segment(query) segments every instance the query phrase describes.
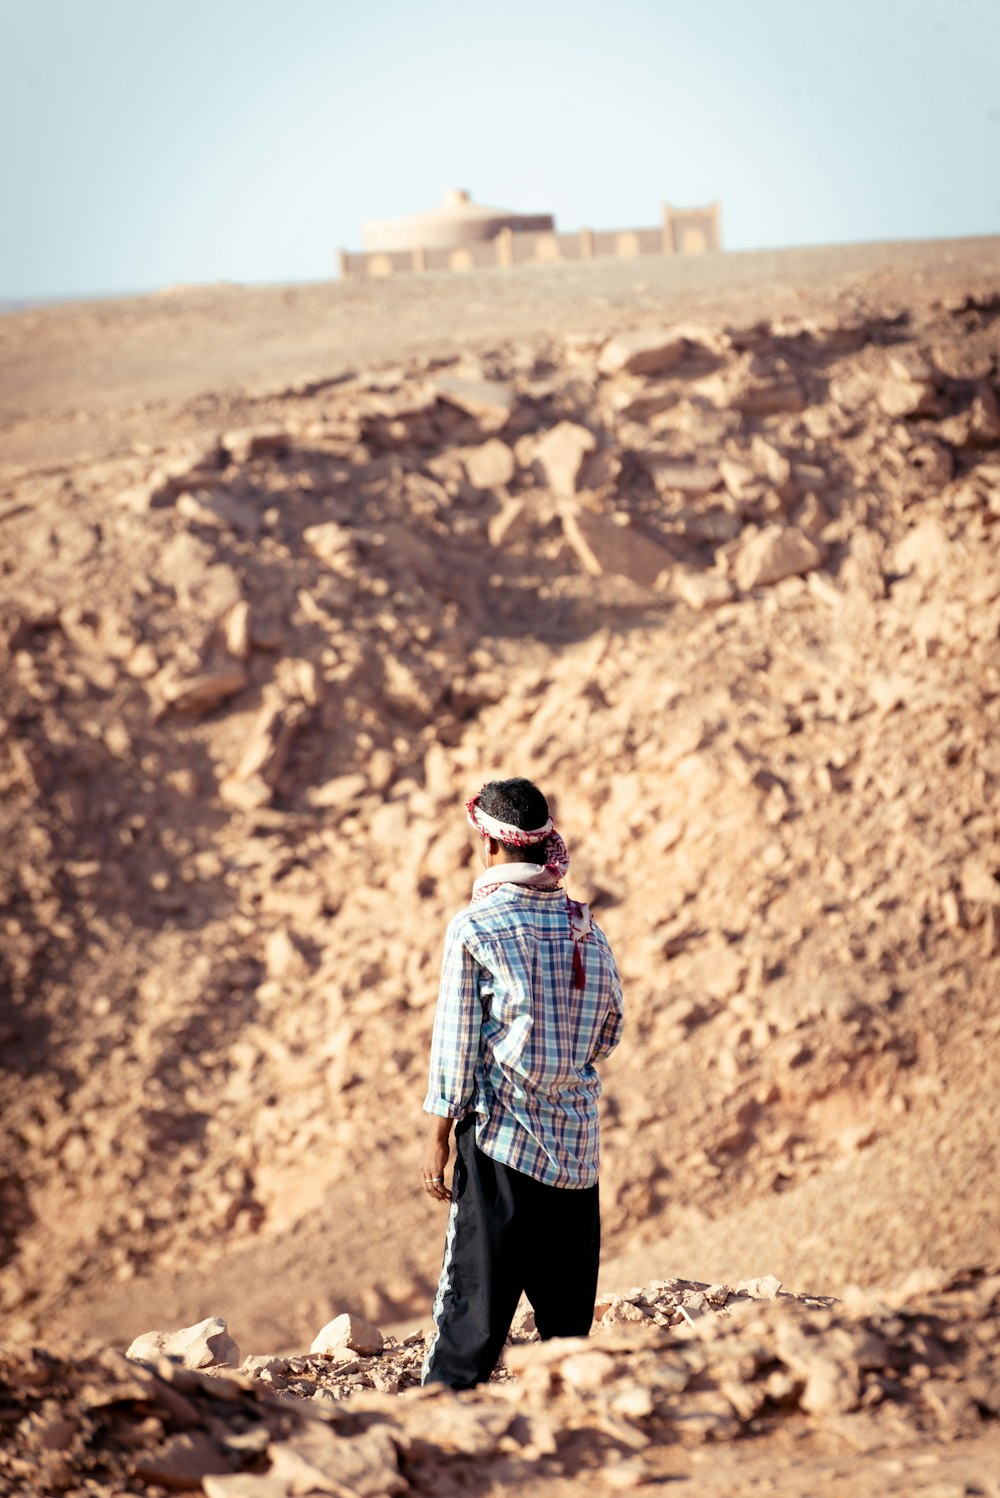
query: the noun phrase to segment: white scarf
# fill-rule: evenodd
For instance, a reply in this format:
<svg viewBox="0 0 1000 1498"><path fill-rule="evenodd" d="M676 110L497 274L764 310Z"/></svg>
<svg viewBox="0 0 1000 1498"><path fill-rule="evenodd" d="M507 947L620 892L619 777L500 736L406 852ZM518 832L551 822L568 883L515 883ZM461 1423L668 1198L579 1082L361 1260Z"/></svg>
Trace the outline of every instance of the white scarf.
<svg viewBox="0 0 1000 1498"><path fill-rule="evenodd" d="M501 863L488 868L474 880L472 898L473 904L487 897L506 883L536 890L555 892L562 888L560 879L553 880L551 867L528 863ZM573 960L574 987L581 988L585 986L585 972L581 944L589 935L592 928L592 919L589 906L566 895L565 900L570 933L574 943Z"/></svg>
<svg viewBox="0 0 1000 1498"><path fill-rule="evenodd" d="M544 866L527 862L493 864L477 877L473 885L473 901L482 898L494 889L505 883L521 885L526 887L554 891L560 887L561 880L548 865Z"/></svg>

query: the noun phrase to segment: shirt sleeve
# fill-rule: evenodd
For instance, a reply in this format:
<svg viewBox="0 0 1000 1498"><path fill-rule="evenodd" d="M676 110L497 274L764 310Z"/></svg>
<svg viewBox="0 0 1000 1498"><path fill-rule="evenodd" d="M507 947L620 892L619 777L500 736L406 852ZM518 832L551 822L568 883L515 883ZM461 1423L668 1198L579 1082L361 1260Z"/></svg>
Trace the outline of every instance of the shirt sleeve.
<svg viewBox="0 0 1000 1498"><path fill-rule="evenodd" d="M609 979L611 990L607 1012L598 1035L597 1042L590 1061L595 1062L606 1058L617 1046L621 1038L624 1023L621 981L611 949L605 942L601 949Z"/></svg>
<svg viewBox="0 0 1000 1498"><path fill-rule="evenodd" d="M479 965L452 924L447 931L432 1041L428 1090L423 1103L423 1110L431 1115L459 1120L471 1110L479 1049L482 1014L478 985Z"/></svg>

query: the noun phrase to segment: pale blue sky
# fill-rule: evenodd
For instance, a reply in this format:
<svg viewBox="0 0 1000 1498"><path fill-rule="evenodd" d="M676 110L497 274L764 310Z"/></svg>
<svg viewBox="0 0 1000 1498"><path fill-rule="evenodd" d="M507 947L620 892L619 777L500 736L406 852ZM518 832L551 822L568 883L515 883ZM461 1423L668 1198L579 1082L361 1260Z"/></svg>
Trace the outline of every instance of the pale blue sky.
<svg viewBox="0 0 1000 1498"><path fill-rule="evenodd" d="M561 229L656 224L662 200L690 206L721 198L726 248L998 233L1000 229L1000 0L438 0L0 0L0 205L0 298L146 289L178 281L319 279L333 273L335 246L360 247L362 219L428 209L448 186L469 187L480 202L555 213Z"/></svg>

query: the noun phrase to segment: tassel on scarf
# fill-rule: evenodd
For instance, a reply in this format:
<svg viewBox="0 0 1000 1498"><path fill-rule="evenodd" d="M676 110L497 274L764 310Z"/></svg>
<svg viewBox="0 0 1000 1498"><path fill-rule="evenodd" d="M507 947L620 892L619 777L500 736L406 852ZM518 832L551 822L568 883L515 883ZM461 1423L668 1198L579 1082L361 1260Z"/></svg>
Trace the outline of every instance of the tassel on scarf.
<svg viewBox="0 0 1000 1498"><path fill-rule="evenodd" d="M573 968L574 988L579 990L585 987L586 979L585 967L583 959L581 946L579 941L574 941L573 956Z"/></svg>

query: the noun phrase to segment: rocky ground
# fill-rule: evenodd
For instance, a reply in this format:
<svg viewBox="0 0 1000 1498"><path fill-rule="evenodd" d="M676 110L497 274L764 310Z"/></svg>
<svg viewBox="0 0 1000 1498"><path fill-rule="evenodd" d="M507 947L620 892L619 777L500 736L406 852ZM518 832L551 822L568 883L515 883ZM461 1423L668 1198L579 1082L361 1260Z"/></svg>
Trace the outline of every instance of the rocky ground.
<svg viewBox="0 0 1000 1498"><path fill-rule="evenodd" d="M977 1271L950 1278L918 1276L891 1293L856 1295L843 1307L782 1295L776 1281L732 1293L725 1287L659 1281L608 1304L590 1338L543 1343L515 1333L502 1370L486 1388L459 1395L417 1383L424 1342L419 1332L400 1345L361 1323L339 1348L292 1357L250 1356L236 1373L205 1352L186 1359L206 1369L197 1372L175 1359L82 1348L0 1350L1 1475L6 1491L120 1494L202 1490L211 1498L283 1498L306 1493L345 1495L500 1493L514 1483L530 1493L613 1492L673 1482L691 1484L690 1491L860 1493L877 1481L884 1493L993 1496L1000 1492L1000 1274ZM740 1476L735 1478L729 1452L739 1446Z"/></svg>
<svg viewBox="0 0 1000 1498"><path fill-rule="evenodd" d="M655 1273L733 1284L759 1274L825 1297L932 1265L974 1299L981 1280L958 1267L997 1262L997 979L1000 972L1000 568L1000 258L996 241L785 257L708 257L703 267L594 268L592 281L492 276L316 290L348 334L301 333L314 369L272 347L281 303L238 290L3 319L0 651L2 1105L9 1136L0 1167L3 1334L21 1345L93 1335L126 1346L139 1331L221 1312L262 1353L287 1353L345 1308L408 1335L427 1314L444 1221L416 1189L422 1087L441 936L475 869L460 803L490 774L532 774L550 794L574 856L570 882L613 939L627 984L628 1039L605 1070L605 1285L644 1284ZM821 1451L792 1398L766 1439ZM218 388L194 396L199 347L219 349ZM361 329L381 294L391 298L365 346Z"/></svg>

